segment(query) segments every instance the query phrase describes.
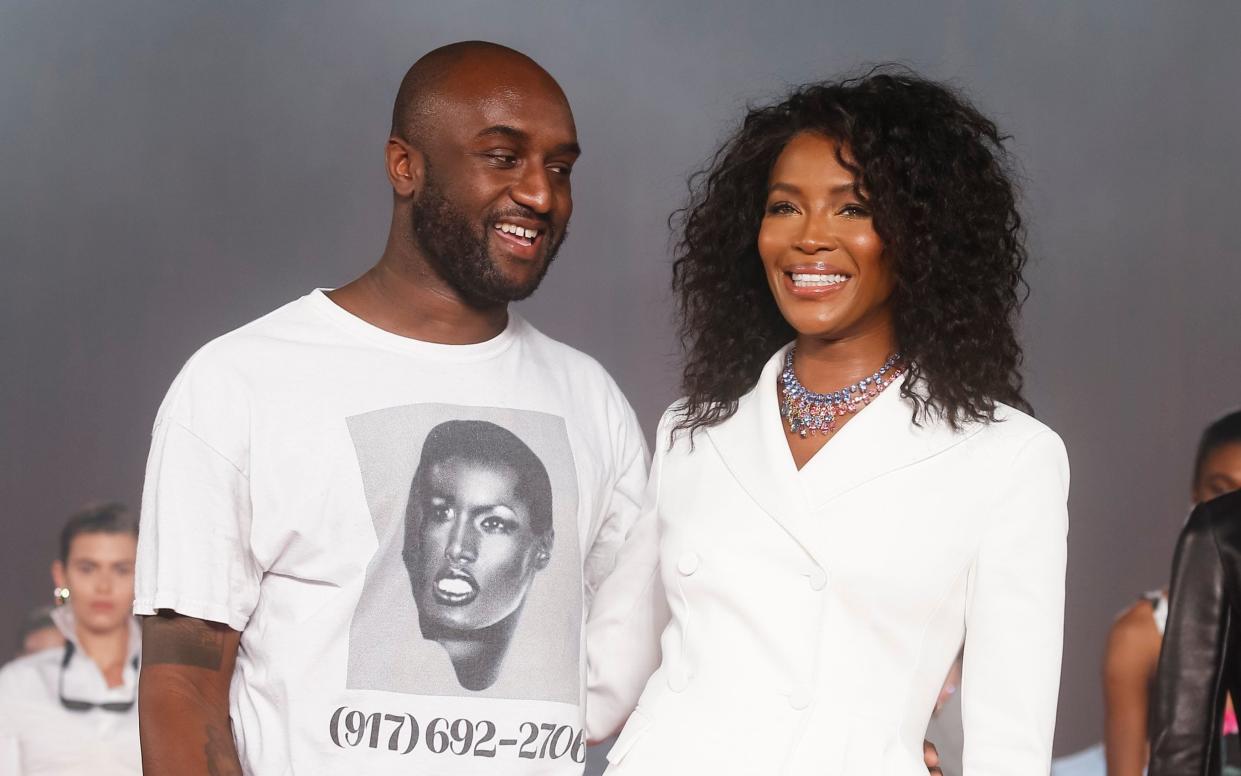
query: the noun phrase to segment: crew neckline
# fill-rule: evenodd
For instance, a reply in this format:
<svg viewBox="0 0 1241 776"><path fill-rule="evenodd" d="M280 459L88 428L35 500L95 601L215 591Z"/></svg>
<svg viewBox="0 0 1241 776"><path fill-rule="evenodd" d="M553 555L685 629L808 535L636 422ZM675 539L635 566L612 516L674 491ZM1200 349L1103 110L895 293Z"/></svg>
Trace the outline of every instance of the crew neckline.
<svg viewBox="0 0 1241 776"><path fill-rule="evenodd" d="M333 289L316 288L304 297L316 311L341 328L353 335L384 348L417 356L456 361L471 361L491 358L505 351L517 337L524 322L512 309L508 309L508 320L504 329L494 337L479 343L459 345L429 342L397 334L378 327L351 313L330 299L325 292Z"/></svg>

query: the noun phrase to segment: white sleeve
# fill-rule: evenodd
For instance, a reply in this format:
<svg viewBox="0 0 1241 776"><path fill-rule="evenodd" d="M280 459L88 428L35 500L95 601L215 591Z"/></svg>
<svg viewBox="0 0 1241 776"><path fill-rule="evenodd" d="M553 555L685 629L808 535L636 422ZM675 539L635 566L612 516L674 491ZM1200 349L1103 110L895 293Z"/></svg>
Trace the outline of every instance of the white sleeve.
<svg viewBox="0 0 1241 776"><path fill-rule="evenodd" d="M184 375L175 382L154 430L143 492L135 583L135 614L154 614L158 609L170 609L184 615L226 624L238 631L243 630L257 603L261 569L250 546L251 502L248 476L235 456L226 456L219 445L205 440L206 427L236 448L246 442L235 439L244 436L245 407L214 406L239 400L236 396L212 386L183 385ZM196 419L203 432L191 429L180 417Z"/></svg>
<svg viewBox="0 0 1241 776"><path fill-rule="evenodd" d="M16 701L20 691L15 682L11 681L12 663L0 670L0 776L22 776L19 724L16 715L20 714Z"/></svg>
<svg viewBox="0 0 1241 776"><path fill-rule="evenodd" d="M1045 776L1049 772L1059 686L1062 649L1067 533L1068 461L1062 441L1051 431L1041 432L1026 442L1015 457L1002 488L994 520L983 540L968 579L965 644L961 692L964 744L962 765L964 776L1016 775Z"/></svg>
<svg viewBox="0 0 1241 776"><path fill-rule="evenodd" d="M616 435L613 454L619 465L612 489L583 564L583 576L588 611L596 590L613 569L619 551L636 521L641 508L642 496L647 481L649 456L643 434L634 412L617 391L618 431Z"/></svg>
<svg viewBox="0 0 1241 776"><path fill-rule="evenodd" d="M21 776L20 751L19 740L14 736L0 732L0 776Z"/></svg>
<svg viewBox="0 0 1241 776"><path fill-rule="evenodd" d="M624 724L635 707L647 680L660 664L660 638L670 617L667 603L659 575L658 504L660 473L667 440L661 423L654 460L640 507L620 549L612 572L599 587L588 615L586 637L588 669L586 713L587 740L599 741L617 732Z"/></svg>

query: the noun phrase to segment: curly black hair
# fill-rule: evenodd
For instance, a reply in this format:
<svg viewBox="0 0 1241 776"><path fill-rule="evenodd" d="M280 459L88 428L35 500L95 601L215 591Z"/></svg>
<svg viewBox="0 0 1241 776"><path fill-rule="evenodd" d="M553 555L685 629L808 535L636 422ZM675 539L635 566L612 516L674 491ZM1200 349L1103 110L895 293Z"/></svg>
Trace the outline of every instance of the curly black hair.
<svg viewBox="0 0 1241 776"><path fill-rule="evenodd" d="M682 385L686 395L675 430L694 431L720 423L735 413L739 398L753 387L767 359L796 334L782 316L769 289L757 246L771 169L786 144L799 133L815 132L834 140L841 149L840 162L854 174L897 282L891 299L896 341L909 366L900 392L914 403L914 423L934 413L957 427L969 421L994 420L997 401L1029 411L1022 394L1021 350L1013 327L1026 290L1021 273L1027 259L1011 159L997 126L952 89L894 65L882 65L859 77L799 86L778 104L750 109L740 128L718 150L707 167L690 178L690 202L669 220L683 231L674 251L673 287L678 296L681 341L687 353Z"/></svg>

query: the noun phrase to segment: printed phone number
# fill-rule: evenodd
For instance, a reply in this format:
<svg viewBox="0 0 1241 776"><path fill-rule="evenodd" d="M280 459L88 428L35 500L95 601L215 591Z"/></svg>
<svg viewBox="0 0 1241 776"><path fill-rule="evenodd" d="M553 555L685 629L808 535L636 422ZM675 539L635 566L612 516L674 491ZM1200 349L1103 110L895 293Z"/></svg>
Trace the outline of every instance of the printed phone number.
<svg viewBox="0 0 1241 776"><path fill-rule="evenodd" d="M329 724L329 733L332 743L343 749L357 748L384 749L404 755L411 754L420 746L434 754L493 758L503 749L515 750L518 757L525 759L559 759L567 756L577 763L584 763L586 748L583 731L567 725L527 722L521 723L518 736L497 738L497 725L487 720L475 722L465 719L434 718L424 728L412 714L368 713L342 706L335 710Z"/></svg>

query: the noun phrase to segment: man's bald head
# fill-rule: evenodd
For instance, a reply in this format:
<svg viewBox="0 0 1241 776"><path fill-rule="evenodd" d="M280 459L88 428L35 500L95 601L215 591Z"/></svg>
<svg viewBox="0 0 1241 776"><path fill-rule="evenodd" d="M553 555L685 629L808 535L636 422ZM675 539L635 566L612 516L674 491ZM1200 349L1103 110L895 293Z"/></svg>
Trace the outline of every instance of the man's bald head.
<svg viewBox="0 0 1241 776"><path fill-rule="evenodd" d="M414 63L403 77L394 106L391 135L419 147L443 106L454 101L484 98L488 93L536 90L543 96L556 98L567 107L568 103L559 85L551 75L527 55L502 45L484 41L464 41L446 45L429 52Z"/></svg>

